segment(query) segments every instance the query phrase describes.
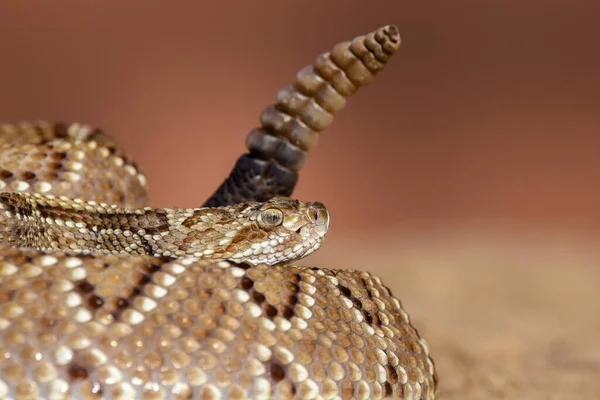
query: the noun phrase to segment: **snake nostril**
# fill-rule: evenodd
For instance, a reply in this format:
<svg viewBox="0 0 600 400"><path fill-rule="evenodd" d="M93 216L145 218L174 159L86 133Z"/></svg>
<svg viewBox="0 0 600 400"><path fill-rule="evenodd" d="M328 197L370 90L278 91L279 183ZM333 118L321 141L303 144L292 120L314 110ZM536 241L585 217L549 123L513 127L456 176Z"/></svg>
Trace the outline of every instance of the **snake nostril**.
<svg viewBox="0 0 600 400"><path fill-rule="evenodd" d="M307 215L311 222L320 225L325 223L327 218L327 214L328 214L327 210L323 204L319 202L314 202L310 204L310 205L307 211Z"/></svg>
<svg viewBox="0 0 600 400"><path fill-rule="evenodd" d="M299 228L296 230L296 234L301 234L301 228Z"/></svg>

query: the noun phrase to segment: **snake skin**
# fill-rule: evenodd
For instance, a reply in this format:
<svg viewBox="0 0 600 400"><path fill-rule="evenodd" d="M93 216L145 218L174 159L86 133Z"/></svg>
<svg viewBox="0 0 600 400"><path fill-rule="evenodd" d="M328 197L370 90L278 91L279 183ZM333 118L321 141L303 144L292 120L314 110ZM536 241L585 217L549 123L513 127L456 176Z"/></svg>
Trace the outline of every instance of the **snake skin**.
<svg viewBox="0 0 600 400"><path fill-rule="evenodd" d="M435 399L436 380L434 366L427 347L399 301L380 280L367 272L286 265L276 265L125 254L80 254L71 250L39 250L11 245L0 248L0 398L5 399L327 399ZM30 198L22 193L78 198L128 209L147 206L146 180L136 165L102 132L83 125L35 123L0 127L0 190L6 198ZM277 132L292 132L280 127L269 129L263 120L263 133L249 135L249 154L241 157L229 178L208 202L225 207L230 202L265 201L264 195L291 193L300 167L309 147L288 157L285 149L300 142ZM373 59L382 60L384 37L398 37L396 28L388 26L337 47L353 54L357 64L369 65L360 49L366 46ZM337 73L329 75L315 67L315 77L345 97L347 93L331 82L348 81L357 67L350 68L332 54L323 57L337 67ZM313 110L284 120L304 122L317 112ZM3 209L3 218L14 221L15 210ZM269 135L288 145L269 146ZM308 102L321 104L318 95Z"/></svg>
<svg viewBox="0 0 600 400"><path fill-rule="evenodd" d="M317 250L321 245L329 227L329 212L322 203L305 203L285 198L276 198L263 202L244 203L215 208L179 209L123 209L113 206L64 197L44 196L37 194L0 192L0 247L26 247L47 251L57 250L70 251L82 254L125 254L180 258L186 257L218 261L223 260L273 265L292 262L306 256Z"/></svg>

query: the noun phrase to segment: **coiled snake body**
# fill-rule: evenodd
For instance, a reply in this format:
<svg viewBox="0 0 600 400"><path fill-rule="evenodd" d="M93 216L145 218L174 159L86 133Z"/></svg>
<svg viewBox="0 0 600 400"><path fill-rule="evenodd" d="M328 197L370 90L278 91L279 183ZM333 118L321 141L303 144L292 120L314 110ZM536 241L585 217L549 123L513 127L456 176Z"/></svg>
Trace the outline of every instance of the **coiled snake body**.
<svg viewBox="0 0 600 400"><path fill-rule="evenodd" d="M261 117L261 126L247 135L248 154L242 155L228 178L201 209L158 209L148 208L145 177L108 135L86 126L42 123L1 126L0 135L0 390L1 399L246 399L295 398L304 399L364 399L390 397L405 399L434 399L436 380L428 349L397 300L379 279L363 271L300 267L290 263L319 248L329 225L329 214L322 204L289 200L298 173L319 132L332 122L334 113L343 107L347 97L371 80L400 45L397 28L389 26L338 45L299 73L295 83L279 91L276 104L267 108Z"/></svg>

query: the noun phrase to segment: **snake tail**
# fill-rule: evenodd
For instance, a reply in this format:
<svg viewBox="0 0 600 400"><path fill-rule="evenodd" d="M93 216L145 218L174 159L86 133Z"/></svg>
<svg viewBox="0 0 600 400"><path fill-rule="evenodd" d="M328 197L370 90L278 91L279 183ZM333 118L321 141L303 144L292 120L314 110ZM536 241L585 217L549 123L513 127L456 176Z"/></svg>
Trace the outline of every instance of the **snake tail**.
<svg viewBox="0 0 600 400"><path fill-rule="evenodd" d="M276 196L290 196L297 182L299 171L307 160L309 150L316 145L319 133L333 122L334 115L344 107L348 98L360 88L370 83L399 47L401 42L398 30L394 25L386 25L372 32L335 45L331 51L320 54L313 65L307 66L298 72L294 83L286 86L278 92L275 104L269 105L262 113L260 119L261 125L250 132L245 140L249 153L241 155L229 176L207 201L204 206L220 206L243 202L253 199L263 201Z"/></svg>

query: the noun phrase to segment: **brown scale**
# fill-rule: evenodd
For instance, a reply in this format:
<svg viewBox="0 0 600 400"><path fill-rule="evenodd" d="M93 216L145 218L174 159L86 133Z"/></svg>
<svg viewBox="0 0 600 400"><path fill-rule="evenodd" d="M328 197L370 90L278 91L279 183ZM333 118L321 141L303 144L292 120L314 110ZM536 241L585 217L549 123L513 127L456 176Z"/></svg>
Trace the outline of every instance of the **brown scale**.
<svg viewBox="0 0 600 400"><path fill-rule="evenodd" d="M236 215L226 210L221 209L217 209L209 216L206 215L206 213L199 211L194 212L193 215L185 219L182 223L183 226L190 228L195 225L205 222L225 224L230 223L236 220Z"/></svg>
<svg viewBox="0 0 600 400"><path fill-rule="evenodd" d="M377 277L360 271L220 262L176 260L132 255L83 255L18 248L0 248L0 351L0 399L61 398L85 399L116 398L188 399L193 398L280 399L377 399L386 396L404 399L434 399L436 382L433 363L426 345L397 300ZM146 203L145 185L136 168L104 133L79 125L35 123L0 127L0 147L0 191L33 192L48 188L47 194L77 196L94 195L97 202L137 207ZM371 80L400 44L396 27L388 26L340 45L300 72L295 83L279 92L277 104L267 109L261 118L262 127L250 133L247 143L252 152L293 171L301 167L310 148L316 143L317 133L331 123L332 117L345 103L347 97ZM141 218L121 215L103 224L159 229L164 221L161 212L150 212ZM45 208L46 217L67 219L71 214L56 208ZM78 220L87 224L98 222L92 212L81 212ZM15 212L20 204L7 202L3 211ZM189 226L203 222L200 213L189 218ZM119 237L106 238L105 246L119 245ZM97 170L107 171L105 177L95 177ZM182 245L191 239L179 238ZM81 177L75 182L72 173Z"/></svg>

